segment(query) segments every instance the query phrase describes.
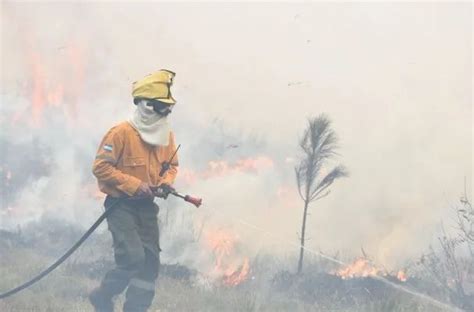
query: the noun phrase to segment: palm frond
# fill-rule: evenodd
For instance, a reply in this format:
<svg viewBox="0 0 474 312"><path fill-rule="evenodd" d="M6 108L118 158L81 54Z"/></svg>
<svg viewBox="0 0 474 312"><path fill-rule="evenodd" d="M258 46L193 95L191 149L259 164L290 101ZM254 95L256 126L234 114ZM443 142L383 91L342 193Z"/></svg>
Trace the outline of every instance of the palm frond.
<svg viewBox="0 0 474 312"><path fill-rule="evenodd" d="M332 169L327 175L323 177L314 189L312 190L310 198L313 200L330 186L337 179L348 176L348 172L346 168L344 166L340 165Z"/></svg>
<svg viewBox="0 0 474 312"><path fill-rule="evenodd" d="M339 165L334 168L323 178L319 184L319 186L327 185L328 184L332 184L334 181L336 179L349 176L348 175L348 172L346 168L344 166L340 165Z"/></svg>

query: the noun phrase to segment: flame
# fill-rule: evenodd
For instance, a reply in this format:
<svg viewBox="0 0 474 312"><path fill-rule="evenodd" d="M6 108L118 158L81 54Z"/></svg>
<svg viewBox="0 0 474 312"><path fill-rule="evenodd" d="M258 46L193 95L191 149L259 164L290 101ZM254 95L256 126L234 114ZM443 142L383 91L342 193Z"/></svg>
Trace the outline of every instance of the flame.
<svg viewBox="0 0 474 312"><path fill-rule="evenodd" d="M60 109L65 118L71 121L77 112L76 104L78 99L81 94L85 75L85 59L83 49L73 44L69 44L65 49L66 54L62 57L54 58L54 64L47 65L43 56L32 48L28 55L30 66L31 79L27 91L30 97L30 107L26 108L27 114L23 111L17 111L13 117L12 122L18 122L23 116L30 116L31 120L29 120L31 126L38 127L42 125L43 121L43 117L47 109ZM63 68L68 68L67 72L56 70L53 67L57 64ZM62 105L67 101L68 105Z"/></svg>
<svg viewBox="0 0 474 312"><path fill-rule="evenodd" d="M48 107L58 107L62 102L64 89L60 82L56 82L55 84L51 83L51 74L48 73L39 54L33 51L30 56L32 80L31 91L31 103L32 123L35 127L41 125L43 112Z"/></svg>
<svg viewBox="0 0 474 312"><path fill-rule="evenodd" d="M352 263L343 268L339 269L335 274L343 279L347 279L357 277L365 277L381 275L386 275L382 270L375 267L371 265L367 259L363 258L358 258Z"/></svg>
<svg viewBox="0 0 474 312"><path fill-rule="evenodd" d="M244 262L240 268L232 273L231 275L227 275L224 279L223 281L225 285L231 286L235 286L241 283L245 280L246 280L250 270L250 267L248 258L244 258Z"/></svg>
<svg viewBox="0 0 474 312"><path fill-rule="evenodd" d="M250 270L249 260L248 257L241 257L237 251L238 237L228 231L221 229L207 232L206 235L206 240L215 257L215 265L212 274L221 278L222 283L227 286L235 286L246 280L249 274Z"/></svg>
<svg viewBox="0 0 474 312"><path fill-rule="evenodd" d="M387 276L388 274L384 269L378 268L371 264L369 260L365 258L357 258L354 262L342 268L335 272L335 274L343 279L348 279L360 277L368 277L383 276ZM398 280L402 282L406 282L408 278L406 272L403 270L399 270L395 276Z"/></svg>
<svg viewBox="0 0 474 312"><path fill-rule="evenodd" d="M213 161L209 161L206 169L202 171L194 171L184 168L180 170L180 178L188 184L193 184L199 180L204 180L213 178L226 176L238 173L259 173L259 172L273 167L274 163L272 159L266 156L259 156L251 158L253 157L240 159L233 163L222 160Z"/></svg>
<svg viewBox="0 0 474 312"><path fill-rule="evenodd" d="M404 270L400 270L397 272L397 276L396 276L398 280L402 282L406 282L407 280L407 275L405 271Z"/></svg>
<svg viewBox="0 0 474 312"><path fill-rule="evenodd" d="M44 74L44 70L41 64L38 60L39 57L37 53L31 53L32 69L32 80L31 103L31 108L33 123L37 124L39 123L40 115L42 110L44 94L43 83L42 84Z"/></svg>

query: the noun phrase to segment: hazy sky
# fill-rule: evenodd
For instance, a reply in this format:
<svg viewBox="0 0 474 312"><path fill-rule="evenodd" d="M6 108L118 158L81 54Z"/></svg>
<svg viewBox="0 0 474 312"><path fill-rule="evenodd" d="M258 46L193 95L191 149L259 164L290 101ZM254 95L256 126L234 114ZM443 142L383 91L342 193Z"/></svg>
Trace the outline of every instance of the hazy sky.
<svg viewBox="0 0 474 312"><path fill-rule="evenodd" d="M293 163L280 160L297 157L296 141L304 128L306 117L327 113L340 139L340 162L348 167L351 177L335 183L329 196L314 204L309 222L310 247L326 250L358 250L362 245L380 261L388 262L395 256L413 256L428 245L441 221L450 222L452 208L463 191L466 176L470 192L472 183L472 5L468 3L317 3L307 4L263 3L142 3L110 2L60 3L20 3L2 1L1 120L5 135L12 140L21 140L37 136L52 146L59 169L44 185L59 183L53 176L71 173L68 192L74 192L85 176L90 176L89 167L78 169L71 157L83 157L86 164L93 159L98 142L109 127L127 117L133 107L130 96L131 83L156 69L167 68L177 72L174 90L178 103L171 117L178 140L183 145L181 160L183 167L196 168L211 160L231 160L237 157L230 152L219 153L209 147L216 143L227 144L230 136L242 146L234 152L240 157L267 156L275 160L274 167L258 174L241 174L203 181L189 188L204 197L209 209L218 209L293 239L301 218L301 203L297 201L275 201L273 190L284 187L294 197ZM57 85L64 85L64 98L58 106L52 98L40 113L35 127L25 117L14 123L10 119L20 111L30 115L34 75L38 71L46 90L59 90ZM51 198L34 189L24 190L23 202L31 204Z"/></svg>

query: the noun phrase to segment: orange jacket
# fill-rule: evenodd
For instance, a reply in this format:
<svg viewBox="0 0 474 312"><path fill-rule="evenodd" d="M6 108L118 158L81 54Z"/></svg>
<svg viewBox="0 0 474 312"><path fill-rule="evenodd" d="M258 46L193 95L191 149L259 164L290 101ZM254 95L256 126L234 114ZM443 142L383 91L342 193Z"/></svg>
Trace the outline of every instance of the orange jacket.
<svg viewBox="0 0 474 312"><path fill-rule="evenodd" d="M165 173L163 177L159 177L162 162L168 162L176 149L174 135L171 131L170 134L169 146L152 146L143 142L138 133L128 122L123 122L110 129L103 139L99 147L93 166L93 174L97 177L100 190L105 193L114 197L123 197L127 195L132 196L136 191L141 183L144 182L157 186L163 183L172 184L176 178L178 162L177 155L173 158L170 169Z"/></svg>

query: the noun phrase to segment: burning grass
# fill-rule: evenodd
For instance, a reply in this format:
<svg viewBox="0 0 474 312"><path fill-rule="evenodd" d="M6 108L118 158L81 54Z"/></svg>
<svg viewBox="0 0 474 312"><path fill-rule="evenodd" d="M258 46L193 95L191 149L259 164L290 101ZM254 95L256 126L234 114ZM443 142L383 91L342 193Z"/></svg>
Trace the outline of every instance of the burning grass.
<svg viewBox="0 0 474 312"><path fill-rule="evenodd" d="M309 258L305 266L305 274L300 276L281 270L286 266L294 263L294 258L286 264L282 259L276 259L269 255L261 255L253 259L237 257L238 261L231 263L226 259L234 254L239 239L224 231L218 231L209 234L214 238L207 242L212 244L216 257L216 269L221 270L219 279L203 279L202 273L179 265L163 264L157 288L157 296L151 311L329 311L444 311L404 293L400 292L369 276L354 276L344 279L331 272L335 270L333 265ZM0 302L0 310L5 312L32 311L92 311L86 299L88 292L96 286L106 270L112 263L109 234L105 232L101 234L96 234L67 261L63 266L30 289L6 300ZM43 241L43 245L37 244L34 237L24 237L30 233L26 228L23 234L12 234L0 250L0 289L5 290L24 281L52 262L59 252L45 251L44 244L52 244L53 237L36 233ZM74 230L62 236L64 245L74 240L78 231ZM410 277L406 283L419 282L414 278ZM396 283L404 283L392 276L392 281ZM123 298L119 298L117 306L121 305Z"/></svg>
<svg viewBox="0 0 474 312"><path fill-rule="evenodd" d="M215 258L215 264L212 275L219 277L223 285L230 286L235 286L245 281L248 277L250 269L248 257L242 256L240 255L236 246L239 242L237 237L227 230L219 229L220 230L206 231L206 243L213 253Z"/></svg>
<svg viewBox="0 0 474 312"><path fill-rule="evenodd" d="M233 287L215 285L208 287L191 278L177 279L164 273L160 276L157 291L157 295L151 311L310 311L442 311L420 303L405 295L388 290L388 297L379 297L374 293L372 298L365 290L360 289L360 294L350 300L350 304L341 299L346 293L331 292L333 288L328 288L325 297L318 295L318 300L309 300L315 293L303 292L301 288L312 289L312 283L318 279L316 285L320 285L316 290L326 287L328 282L343 281L333 275L316 276L313 282L309 278L298 280L279 289L269 280L249 280L237 286ZM92 311L86 299L87 293L99 284L98 273L95 277L80 271L85 269L77 263L68 261L67 265L63 267L32 288L16 296L0 302L0 310L5 312L34 311L42 312L71 311ZM52 258L39 257L35 258L33 250L14 250L9 257L2 259L2 276L8 270L10 278L0 281L0 288L5 289L10 285L19 283L50 262ZM264 270L265 266L261 263L252 263L259 270ZM122 305L122 298L118 298L117 306ZM34 258L38 262L31 262ZM350 295L355 296L355 291Z"/></svg>
<svg viewBox="0 0 474 312"><path fill-rule="evenodd" d="M459 307L466 311L474 311L474 287L468 285L474 280L472 268L473 258L460 256L456 251L461 246L471 247L471 241L445 236L440 239L441 249L430 248L431 253L423 256L421 260L401 270L390 271L373 263L363 251L364 256L345 265L313 256L307 256L303 275L284 270L296 263L295 259L283 259L261 254L251 258L245 251L241 238L226 227L213 227L209 225L199 232L198 239L184 243L195 246L201 252L206 250L208 267L199 265L193 269L177 263L162 265L157 288L157 296L151 311L431 311L451 311ZM113 264L110 235L106 230L95 234L65 263L39 283L19 294L0 302L0 311L92 311L86 299L89 292L98 284L105 273ZM84 230L60 220L42 219L17 232L0 231L0 290L4 291L25 281L49 265L82 234ZM173 241L181 251L186 248ZM122 304L119 297L117 305Z"/></svg>

